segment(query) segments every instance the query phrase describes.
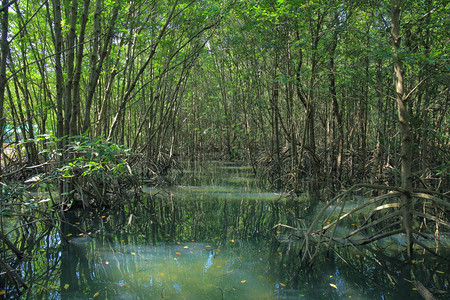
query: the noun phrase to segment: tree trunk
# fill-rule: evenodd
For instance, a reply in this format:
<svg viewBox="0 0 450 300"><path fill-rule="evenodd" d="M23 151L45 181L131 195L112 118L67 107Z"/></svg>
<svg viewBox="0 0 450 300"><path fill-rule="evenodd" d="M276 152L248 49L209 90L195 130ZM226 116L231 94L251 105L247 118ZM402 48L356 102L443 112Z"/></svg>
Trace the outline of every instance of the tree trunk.
<svg viewBox="0 0 450 300"><path fill-rule="evenodd" d="M340 185L341 180L342 168L343 146L343 130L342 117L339 109L339 105L337 100L336 81L335 58L335 51L337 47L338 41L338 28L335 28L332 41L330 47L329 72L329 91L331 95L332 103L332 113L336 123L333 127L333 138L331 156L336 157L335 168L337 184ZM339 18L338 14L336 11L334 19L337 24ZM335 150L337 147L337 155L335 155Z"/></svg>
<svg viewBox="0 0 450 300"><path fill-rule="evenodd" d="M316 82L318 59L318 46L320 38L320 31L322 26L323 18L322 12L318 11L317 14L317 20L313 21L313 17L310 21L311 47L311 72L309 80L308 90L306 100L306 115L305 119L306 133L306 149L309 154L309 156L311 163L311 170L310 170L312 177L318 178L319 174L319 167L316 154L315 124L315 111L316 109L314 101L314 90Z"/></svg>
<svg viewBox="0 0 450 300"><path fill-rule="evenodd" d="M369 98L368 94L369 88L369 66L370 64L369 57L366 55L363 60L364 66L364 79L361 85L361 93L359 105L359 118L360 134L359 132L360 140L360 164L361 162L360 170L362 177L365 181L366 175L367 148L367 114ZM369 33L365 34L368 38ZM367 45L369 42L367 40Z"/></svg>
<svg viewBox="0 0 450 300"><path fill-rule="evenodd" d="M407 240L407 254L409 260L412 256L414 239L412 231L411 197L409 193L412 189L411 178L412 144L412 139L411 130L409 122L409 117L408 100L404 88L404 73L403 64L399 54L401 42L400 27L400 17L402 0L394 0L391 13L391 32L393 49L393 53L395 80L396 98L398 112L399 130L401 141L401 186L405 191L401 197L401 212L403 220L403 225Z"/></svg>
<svg viewBox="0 0 450 300"><path fill-rule="evenodd" d="M376 65L377 92L378 103L377 104L378 114L377 131L377 135L376 139L377 141L375 153L375 158L372 167L370 182L373 184L378 183L382 173L383 157L384 142L382 143L386 135L386 124L383 106L383 100L384 90L382 70L382 61L378 58Z"/></svg>
<svg viewBox="0 0 450 300"><path fill-rule="evenodd" d="M84 52L84 44L86 27L89 9L90 0L84 0L84 7L83 12L81 17L80 32L79 36L77 40L77 44L76 67L73 80L72 102L71 105L71 119L66 121L69 121L70 131L70 136L74 136L80 134L80 124L79 120L80 110L80 82L82 70L82 63Z"/></svg>
<svg viewBox="0 0 450 300"><path fill-rule="evenodd" d="M281 153L280 155L281 148L280 143L280 139L279 122L280 124L279 115L278 99L279 97L279 84L276 80L278 65L279 64L278 59L278 54L275 55L274 66L273 81L271 95L270 103L271 107L271 118L272 122L271 127L272 127L271 134L272 132L271 147L271 157L276 156L276 167L275 165L276 173L276 184L280 186L281 168Z"/></svg>
<svg viewBox="0 0 450 300"><path fill-rule="evenodd" d="M287 73L289 80L286 80L285 86L286 92L286 100L287 108L286 112L287 124L287 134L289 141L290 145L291 161L291 174L293 181L297 185L298 183L297 178L300 176L296 173L298 169L298 164L297 143L298 145L297 136L297 129L295 117L295 108L293 99L294 97L295 83L290 79L295 77L294 71L291 65L292 58L290 46L290 33L291 32L287 31L286 38L286 61ZM297 188L296 186L293 188Z"/></svg>
<svg viewBox="0 0 450 300"><path fill-rule="evenodd" d="M87 92L85 109L83 125L82 130L83 133L89 129L90 123L90 116L93 98L94 94L103 65L104 61L108 55L108 50L113 37L113 31L114 27L120 7L116 6L113 11L110 24L105 41L101 49L100 54L100 58L98 57L99 45L99 41L101 32L100 27L100 21L101 1L97 0L96 6L96 10L94 16L94 32L95 38L94 40L91 58L91 70L89 79L88 92ZM115 69L111 78L113 79L117 72ZM110 89L112 81L108 86ZM98 126L102 126L100 122Z"/></svg>
<svg viewBox="0 0 450 300"><path fill-rule="evenodd" d="M60 0L53 0L53 16L54 32L53 34L55 50L55 66L56 88L56 94L57 102L56 106L57 120L57 131L56 136L59 140L59 145L57 146L61 149L63 148L64 144L62 137L64 136L63 129L64 120L63 111L63 89L62 60L62 47L63 41L62 37L61 14L61 7Z"/></svg>
<svg viewBox="0 0 450 300"><path fill-rule="evenodd" d="M6 73L6 68L7 56L9 52L9 46L7 38L8 34L8 7L3 12L3 17L1 23L2 33L0 43L1 52L0 65L0 162L1 162L3 151L3 138L5 125L4 112L4 103L6 86L7 82ZM8 4L8 0L2 0L2 7L6 7ZM2 172L0 167L0 174Z"/></svg>
<svg viewBox="0 0 450 300"><path fill-rule="evenodd" d="M20 95L19 90L20 90L22 96L20 96L23 100L26 110L26 119L22 118L22 124L23 128L22 132L24 141L35 138L34 133L34 125L36 125L35 114L36 114L31 99L31 95L29 89L30 85L27 84L27 78L29 78L27 44L27 38L28 34L25 23L17 1L15 7L19 21L20 26L25 29L19 31L21 39L20 43L21 57L23 66L21 72L22 74L20 78L16 72L14 72L13 78L15 82L16 89L19 88L15 95ZM38 151L34 142L24 142L28 163L32 165L38 162ZM10 52L10 62L14 61ZM20 103L19 102L19 107L23 117L23 115ZM10 63L9 68L12 69L13 63Z"/></svg>
<svg viewBox="0 0 450 300"><path fill-rule="evenodd" d="M75 45L77 21L78 9L78 0L72 0L72 4L70 16L70 27L68 32L66 49L67 56L65 57L66 67L66 76L67 78L65 86L64 95L64 121L63 130L64 136L71 136L70 120L72 119L72 101L75 101L72 96L72 94L74 83L74 71Z"/></svg>

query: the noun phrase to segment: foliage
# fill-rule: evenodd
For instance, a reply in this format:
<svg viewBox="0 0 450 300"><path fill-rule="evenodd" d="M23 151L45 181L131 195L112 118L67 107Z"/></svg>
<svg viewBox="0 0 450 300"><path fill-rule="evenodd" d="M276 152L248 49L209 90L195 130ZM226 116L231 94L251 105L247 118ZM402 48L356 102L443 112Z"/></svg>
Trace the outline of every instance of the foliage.
<svg viewBox="0 0 450 300"><path fill-rule="evenodd" d="M110 206L119 204L109 201L112 195L124 194L130 190L139 186L127 161L131 155L130 150L113 142L109 142L102 138L92 140L86 136L77 136L71 137L64 149L59 149L58 146L60 140L51 135L40 135L31 142L38 143L44 143L44 150L39 153L42 155L46 155L48 159L46 163L57 167L50 167L47 172L42 173L27 180L24 182L39 185L51 183L64 184L69 184L71 187L67 194L61 196L70 196L71 204L77 206L82 205L86 207L93 206Z"/></svg>
<svg viewBox="0 0 450 300"><path fill-rule="evenodd" d="M64 165L57 170L65 177L73 177L77 176L84 177L86 176L99 177L109 174L116 177L125 176L123 175L132 171L127 169L128 165L127 160L130 150L111 142L107 142L103 138L99 138L92 141L86 136L78 136L74 137L71 137L71 141L68 144L66 150L69 154L70 160L64 161Z"/></svg>
<svg viewBox="0 0 450 300"><path fill-rule="evenodd" d="M391 81L392 50L390 43L390 3L351 1L255 0L247 1L137 1L127 3L91 0L73 6L73 1L11 3L8 11L8 48L4 101L0 108L8 128L17 128L23 135L22 140L34 139L38 134L55 134L61 155L70 155L71 139L84 134L92 139L99 136L126 147L144 157L143 162L156 162L162 156L172 159L179 154L190 158L205 152L214 152L218 157L248 161L256 167L261 161L270 172L272 181L298 190L302 182L314 178L318 181L327 180L339 184L352 183L356 177L366 181L397 183L391 169L400 170L400 147ZM397 55L403 60L407 76L406 87L410 92L412 134L416 145L415 171L424 179L444 164L448 140L444 128L448 127L446 88L448 66L446 1L404 1L401 24L404 36ZM33 167L46 159L44 143L24 143L19 158L9 159L7 152L3 156L3 166L13 169L17 161ZM72 162L85 173L97 172L98 166L89 162L89 156ZM68 165L66 176L72 176Z"/></svg>

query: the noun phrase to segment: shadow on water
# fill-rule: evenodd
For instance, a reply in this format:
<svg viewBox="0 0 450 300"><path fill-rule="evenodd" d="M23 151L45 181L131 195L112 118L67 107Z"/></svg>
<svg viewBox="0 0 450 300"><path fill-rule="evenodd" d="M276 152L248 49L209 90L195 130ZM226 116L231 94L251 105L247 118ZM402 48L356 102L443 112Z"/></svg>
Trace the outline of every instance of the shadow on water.
<svg viewBox="0 0 450 300"><path fill-rule="evenodd" d="M67 214L60 231L49 236L47 242L42 240L42 249L37 252L35 258L22 268L23 275L33 286L22 298L43 299L258 299L422 299L408 280L415 279L437 290L448 291L448 261L428 259L408 265L401 263L393 257L376 253L377 260L368 259L369 248L342 247L320 256L312 268L299 270L299 242L290 235L291 231L281 227L271 228L280 223L304 229L314 212L318 201L308 196L291 198L259 188L250 168L217 163L206 165L194 165L184 172L177 185L164 189L145 188L141 199L130 199L130 204L119 211L110 211L100 214L89 211L78 211ZM63 236L69 243L60 243ZM19 296L10 294L10 300Z"/></svg>

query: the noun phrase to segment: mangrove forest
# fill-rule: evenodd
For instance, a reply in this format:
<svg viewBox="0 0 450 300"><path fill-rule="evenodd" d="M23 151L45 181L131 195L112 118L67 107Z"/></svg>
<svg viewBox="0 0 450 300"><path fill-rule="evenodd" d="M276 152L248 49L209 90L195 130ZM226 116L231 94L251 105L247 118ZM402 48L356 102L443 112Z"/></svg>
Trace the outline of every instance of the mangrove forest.
<svg viewBox="0 0 450 300"><path fill-rule="evenodd" d="M444 0L39 0L0 0L0 299L442 299L450 298L450 65L448 49L450 42L450 3Z"/></svg>

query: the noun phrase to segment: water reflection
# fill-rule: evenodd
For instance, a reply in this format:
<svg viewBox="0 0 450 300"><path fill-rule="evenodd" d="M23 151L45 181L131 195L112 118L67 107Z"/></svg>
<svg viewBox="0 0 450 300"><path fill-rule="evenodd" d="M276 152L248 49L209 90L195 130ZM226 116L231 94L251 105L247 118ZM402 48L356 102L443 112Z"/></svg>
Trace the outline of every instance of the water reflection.
<svg viewBox="0 0 450 300"><path fill-rule="evenodd" d="M91 257L90 265L90 277L92 282L83 281L83 275L74 272L71 277L61 277L62 286L73 286L78 288L75 292L68 289L61 294L63 299L77 299L80 294L93 295L98 292L98 297L102 296L109 299L122 299L127 296L133 299L157 299L161 297L172 299L220 299L222 291L227 298L252 299L256 297L259 299L272 298L275 292L275 287L272 281L264 275L267 270L267 257L254 258L249 251L237 253L229 249L209 249L213 246L195 242L156 246L104 245L93 239L85 245L85 249L96 249L95 253L88 251L85 257Z"/></svg>
<svg viewBox="0 0 450 300"><path fill-rule="evenodd" d="M295 289L288 285L288 278L280 279L276 270L284 267L273 263L273 258L281 254L278 250L278 242L273 236L272 226L280 222L294 222L305 212L311 209L313 201L287 201L278 193L264 192L255 186L255 180L248 168L220 166L220 172L208 170L194 171L175 187L164 189L146 189L147 195L121 212L111 212L106 216L85 217L85 225L97 232L94 238L74 237L63 254L72 265L64 265L60 287L69 287L61 293L62 299L75 299L81 294L112 299L156 299L162 297L172 299L258 299L273 299ZM192 186L199 177L203 177L205 173L210 174L208 185ZM78 232L71 232L72 236L76 236Z"/></svg>
<svg viewBox="0 0 450 300"><path fill-rule="evenodd" d="M24 273L34 284L28 298L46 299L279 299L422 299L409 281L416 280L436 290L449 291L448 261L428 259L409 265L402 264L394 257L380 254L369 247L333 249L319 256L312 269L299 269L299 243L293 240L279 244L279 240L288 241L290 231L280 227L272 229L276 224L281 223L304 229L318 201L309 197L291 199L257 186L250 169L219 164L210 166L193 166L174 187L163 189L147 188L141 199L130 199L130 205L119 211L109 211L99 214L87 211L73 212L67 215L59 233L50 240L59 240L58 235L71 241L59 252L51 251L30 263L29 273Z"/></svg>

